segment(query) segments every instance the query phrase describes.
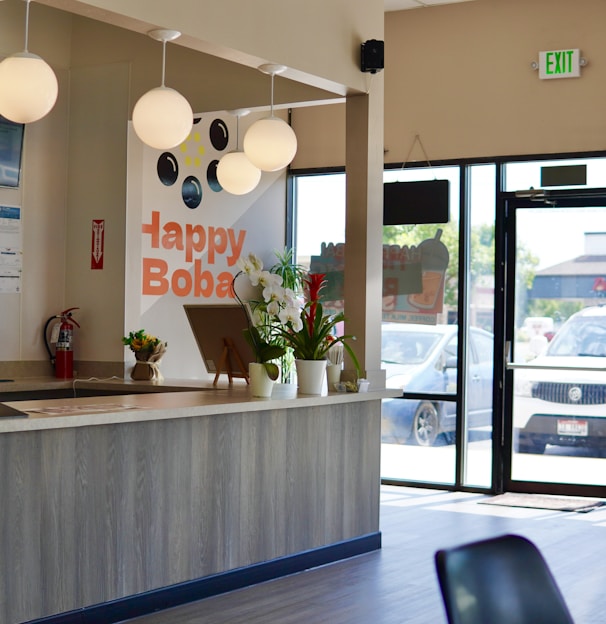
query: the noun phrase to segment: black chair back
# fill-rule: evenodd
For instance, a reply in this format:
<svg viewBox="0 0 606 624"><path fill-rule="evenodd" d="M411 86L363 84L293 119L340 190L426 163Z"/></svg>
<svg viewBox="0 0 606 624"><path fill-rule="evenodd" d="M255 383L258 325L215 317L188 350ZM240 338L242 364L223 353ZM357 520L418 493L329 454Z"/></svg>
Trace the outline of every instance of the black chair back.
<svg viewBox="0 0 606 624"><path fill-rule="evenodd" d="M543 557L534 544L524 537L513 535L504 536L483 540L436 552L435 558L436 569L449 624L573 624L572 618L561 593Z"/></svg>

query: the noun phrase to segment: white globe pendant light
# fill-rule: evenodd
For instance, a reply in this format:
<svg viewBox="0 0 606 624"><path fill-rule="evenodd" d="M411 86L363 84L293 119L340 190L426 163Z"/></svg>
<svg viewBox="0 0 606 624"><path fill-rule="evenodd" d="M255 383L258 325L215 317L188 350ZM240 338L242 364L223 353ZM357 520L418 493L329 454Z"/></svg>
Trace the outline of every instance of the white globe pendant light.
<svg viewBox="0 0 606 624"><path fill-rule="evenodd" d="M244 151L251 163L263 171L272 172L288 166L295 156L297 148L297 137L288 123L273 114L274 84L274 75L282 73L286 70L286 66L273 64L260 65L259 70L271 76L271 109L269 117L258 120L250 126L244 137L243 146Z"/></svg>
<svg viewBox="0 0 606 624"><path fill-rule="evenodd" d="M0 64L0 115L16 123L28 123L36 121L48 114L55 104L58 93L58 82L55 74L49 65L40 57L28 51L29 10L30 0L26 0L25 47L23 52L16 53L4 59Z"/></svg>
<svg viewBox="0 0 606 624"><path fill-rule="evenodd" d="M158 29L148 32L149 36L163 43L162 73L162 81L161 86L150 90L141 97L134 106L132 119L134 130L143 143L157 149L172 149L184 141L190 133L193 125L193 111L188 101L178 91L165 86L165 71L166 41L172 41L181 35L179 31L163 29Z"/></svg>
<svg viewBox="0 0 606 624"><path fill-rule="evenodd" d="M243 109L232 112L237 116L236 127L236 150L228 153L221 157L217 166L216 172L218 181L223 189L228 192L235 195L243 195L250 192L256 188L261 178L261 170L252 164L244 152L238 150L239 142L239 118L246 115L251 111Z"/></svg>

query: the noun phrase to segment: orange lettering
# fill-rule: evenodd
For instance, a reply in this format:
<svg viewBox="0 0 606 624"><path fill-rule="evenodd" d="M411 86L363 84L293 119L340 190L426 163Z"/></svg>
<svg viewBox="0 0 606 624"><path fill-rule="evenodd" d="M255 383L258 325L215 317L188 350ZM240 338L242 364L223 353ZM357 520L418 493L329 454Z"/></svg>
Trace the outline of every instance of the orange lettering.
<svg viewBox="0 0 606 624"><path fill-rule="evenodd" d="M143 258L142 263L142 295L163 295L167 293L169 284L165 277L168 270L167 264L164 260L149 258Z"/></svg>

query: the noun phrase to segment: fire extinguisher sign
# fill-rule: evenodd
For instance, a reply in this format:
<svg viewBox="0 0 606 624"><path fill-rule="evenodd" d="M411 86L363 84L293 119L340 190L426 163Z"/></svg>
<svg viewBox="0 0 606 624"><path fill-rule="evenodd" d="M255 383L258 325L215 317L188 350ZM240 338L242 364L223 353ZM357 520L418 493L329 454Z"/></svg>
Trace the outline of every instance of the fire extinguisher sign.
<svg viewBox="0 0 606 624"><path fill-rule="evenodd" d="M96 270L103 269L104 247L104 220L93 219L92 224L91 260L91 269Z"/></svg>

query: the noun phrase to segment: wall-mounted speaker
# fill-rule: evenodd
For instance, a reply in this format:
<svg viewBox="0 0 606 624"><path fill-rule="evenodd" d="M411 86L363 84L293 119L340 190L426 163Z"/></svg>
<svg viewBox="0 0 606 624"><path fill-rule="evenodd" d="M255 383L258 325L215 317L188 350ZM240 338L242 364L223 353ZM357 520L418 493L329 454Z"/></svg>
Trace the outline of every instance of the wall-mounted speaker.
<svg viewBox="0 0 606 624"><path fill-rule="evenodd" d="M361 44L361 71L364 72L376 73L384 68L384 41L374 40L368 40Z"/></svg>

